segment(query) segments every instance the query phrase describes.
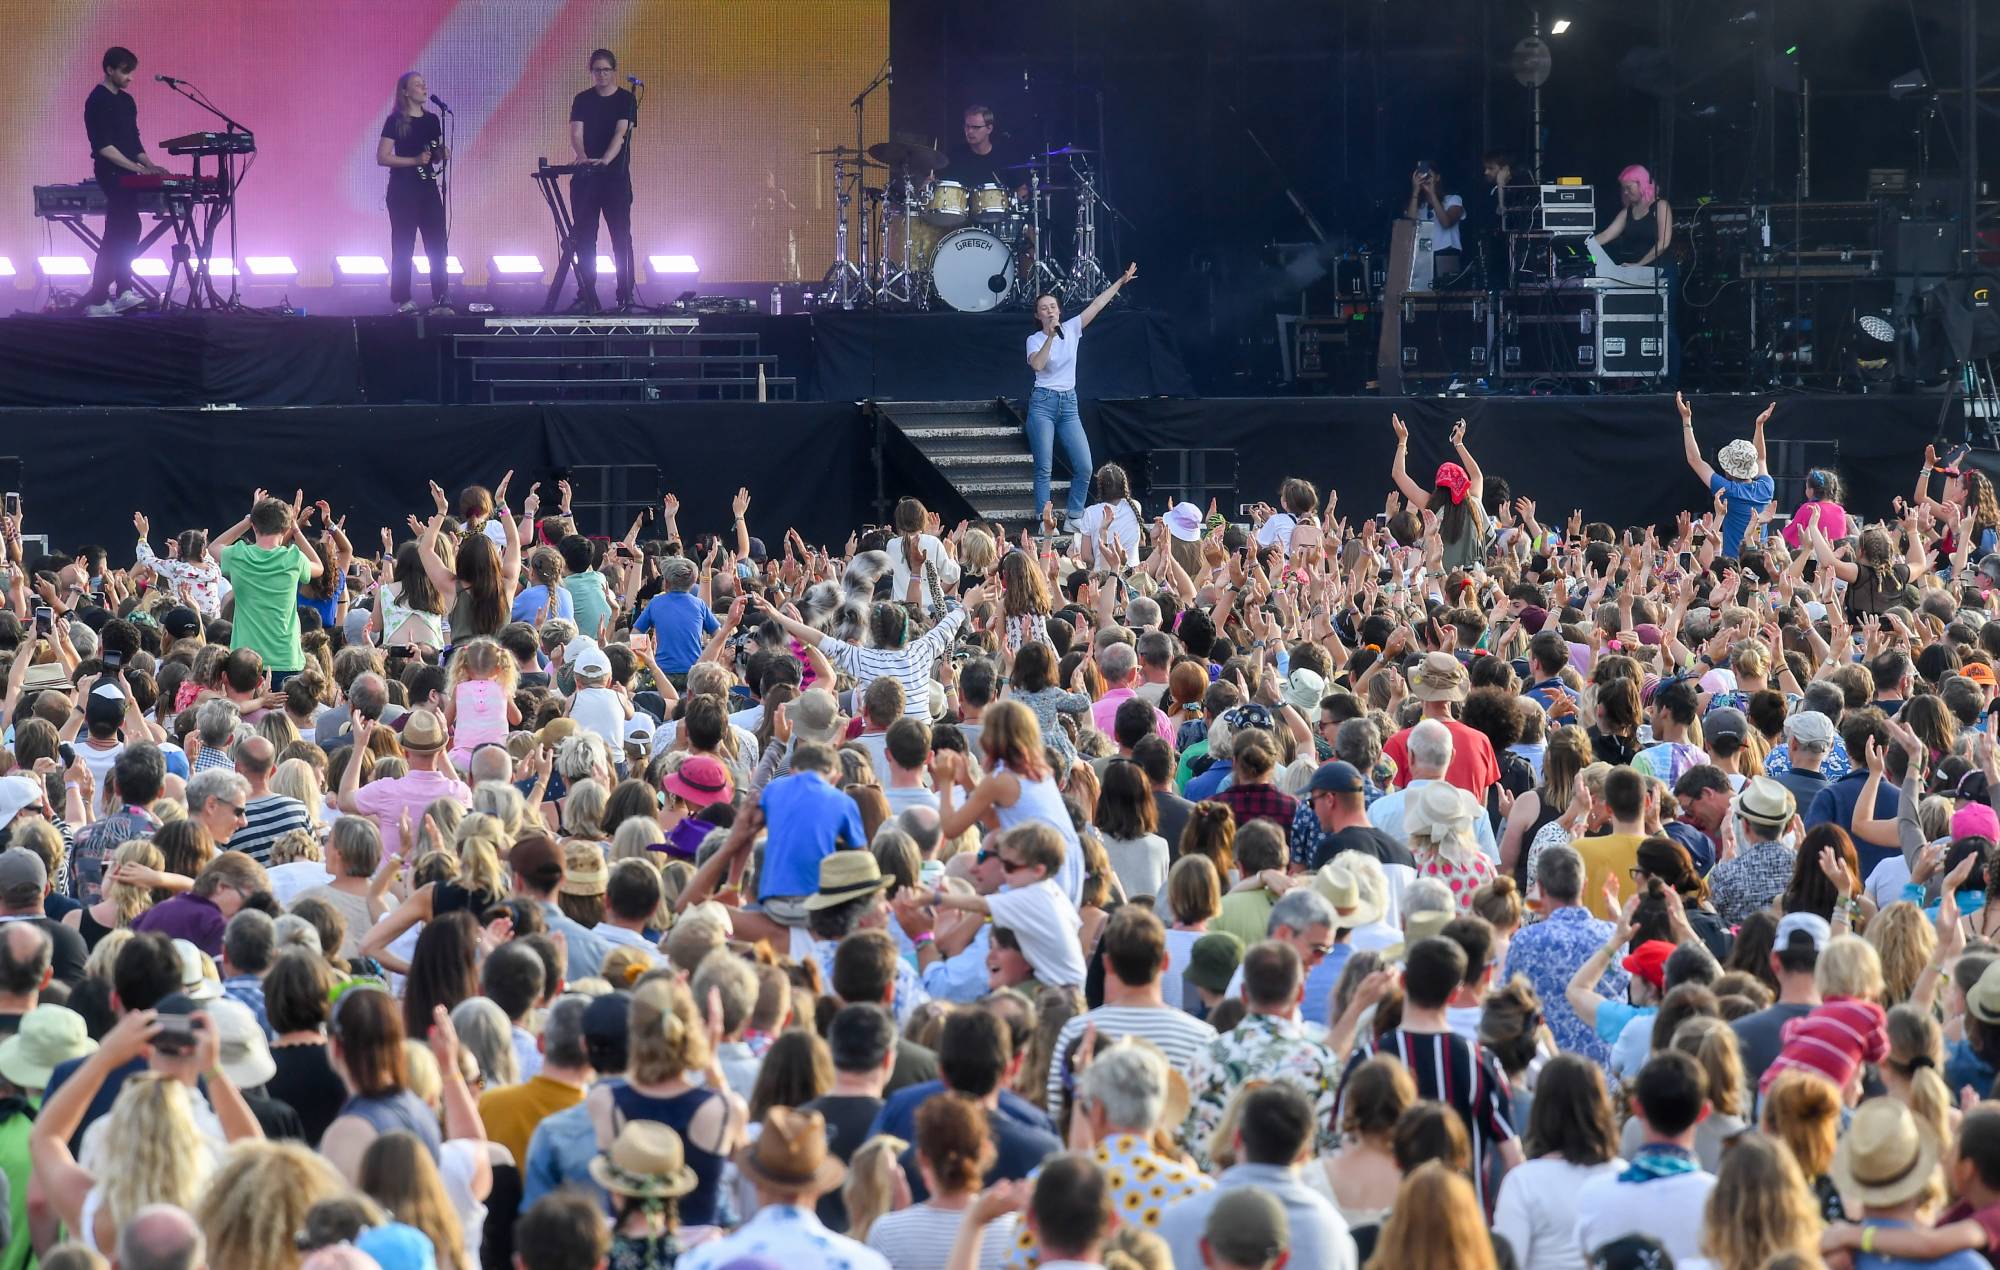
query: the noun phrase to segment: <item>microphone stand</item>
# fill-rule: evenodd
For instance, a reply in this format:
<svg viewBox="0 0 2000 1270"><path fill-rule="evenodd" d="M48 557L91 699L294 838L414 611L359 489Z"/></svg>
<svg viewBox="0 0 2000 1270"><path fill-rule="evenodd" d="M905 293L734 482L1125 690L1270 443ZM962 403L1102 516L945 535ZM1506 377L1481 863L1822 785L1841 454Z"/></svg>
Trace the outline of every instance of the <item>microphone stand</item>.
<svg viewBox="0 0 2000 1270"><path fill-rule="evenodd" d="M636 152L634 148L639 121L638 115L645 96L645 85L628 76L628 87L635 99L633 117L626 139L624 151L628 187L631 183ZM645 308L639 297L637 277L637 258L636 247L630 247L632 279L632 290L627 302L634 312ZM613 242L614 274L618 265L616 257L618 248Z"/></svg>
<svg viewBox="0 0 2000 1270"><path fill-rule="evenodd" d="M215 306L240 310L240 269L236 263L238 223L236 207L237 175L234 154L217 155L217 174L222 180L224 200L222 206L229 222L232 271L230 278L230 294L226 307L213 285L210 261L217 217L211 213L206 234L198 239L202 286ZM223 122L227 133L250 136L251 130L214 105L198 87L180 80L164 80L165 85L172 91L207 111ZM200 156L194 154L192 176L199 196ZM191 300L195 292L191 284Z"/></svg>

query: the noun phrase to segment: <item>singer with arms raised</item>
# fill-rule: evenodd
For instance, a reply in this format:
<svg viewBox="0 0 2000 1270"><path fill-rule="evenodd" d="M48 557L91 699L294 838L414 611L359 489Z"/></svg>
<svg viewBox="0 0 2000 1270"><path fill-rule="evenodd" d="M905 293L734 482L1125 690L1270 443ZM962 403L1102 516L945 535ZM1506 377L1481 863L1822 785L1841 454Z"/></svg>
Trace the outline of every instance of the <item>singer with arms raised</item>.
<svg viewBox="0 0 2000 1270"><path fill-rule="evenodd" d="M1094 298L1079 315L1064 322L1058 298L1046 292L1036 298L1035 315L1040 329L1026 338L1027 362L1036 375L1025 423L1034 463L1034 508L1038 511L1048 504L1054 445L1059 438L1073 472L1061 529L1068 534L1076 532L1076 522L1085 510L1092 467L1091 453L1077 407L1076 382L1081 333L1136 274L1136 264L1129 264L1122 276Z"/></svg>
<svg viewBox="0 0 2000 1270"><path fill-rule="evenodd" d="M589 59L592 87L575 96L570 117L571 143L576 162L586 168L572 177L571 192L575 228L573 246L579 290L571 311L596 312L600 308L596 290L597 221L600 215L609 234L616 264L618 311L632 309L635 277L630 225L632 197L628 144L637 120L637 101L633 92L616 84L617 57L609 49L596 49Z"/></svg>
<svg viewBox="0 0 2000 1270"><path fill-rule="evenodd" d="M448 283L447 264L446 220L435 172L450 157L443 142L441 117L424 109L428 96L426 83L419 72L409 71L397 80L396 105L382 127L376 155L377 164L390 170L386 199L391 228L391 299L398 313L416 313L417 307L411 299L413 254L417 233L421 229L428 262L433 314L453 312L445 301Z"/></svg>
<svg viewBox="0 0 2000 1270"><path fill-rule="evenodd" d="M111 316L144 306L146 299L131 284L131 265L141 234L137 192L123 187L123 176L140 173L162 174L168 171L147 156L138 130L136 102L129 90L136 67L136 56L126 48L114 46L103 53L103 79L87 97L84 118L95 178L106 199L105 226L95 264L91 289L83 301L89 316Z"/></svg>

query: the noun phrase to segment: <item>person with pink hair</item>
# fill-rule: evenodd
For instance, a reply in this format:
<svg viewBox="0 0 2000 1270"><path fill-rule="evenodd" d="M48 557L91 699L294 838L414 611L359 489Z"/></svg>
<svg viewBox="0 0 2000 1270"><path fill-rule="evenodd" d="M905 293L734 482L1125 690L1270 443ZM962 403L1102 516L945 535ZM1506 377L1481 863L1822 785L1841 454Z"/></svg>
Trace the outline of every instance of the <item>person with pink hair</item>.
<svg viewBox="0 0 2000 1270"><path fill-rule="evenodd" d="M1658 264L1671 247L1673 232L1672 210L1666 199L1661 197L1648 170L1639 164L1625 167L1619 175L1622 208L1608 227L1597 235L1597 241L1617 264L1642 266Z"/></svg>

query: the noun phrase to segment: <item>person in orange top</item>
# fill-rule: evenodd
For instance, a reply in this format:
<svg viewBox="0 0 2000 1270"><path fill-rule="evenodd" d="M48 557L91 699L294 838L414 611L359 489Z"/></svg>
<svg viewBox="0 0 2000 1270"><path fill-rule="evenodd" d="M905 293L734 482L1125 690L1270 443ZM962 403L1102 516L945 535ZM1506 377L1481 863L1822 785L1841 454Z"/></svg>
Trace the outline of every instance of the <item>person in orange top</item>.
<svg viewBox="0 0 2000 1270"><path fill-rule="evenodd" d="M1484 802L1487 789L1500 779L1499 767L1490 740L1482 733L1463 724L1453 716L1453 707L1466 700L1469 675L1452 652L1431 652L1409 672L1411 692L1422 705L1424 718L1440 721L1453 735L1453 753L1444 778ZM1384 755L1396 761L1395 787L1402 788L1409 783L1412 771L1407 754L1411 728L1406 728L1392 736L1384 746Z"/></svg>
<svg viewBox="0 0 2000 1270"><path fill-rule="evenodd" d="M1631 767L1616 767L1605 776L1604 797L1613 821L1608 834L1573 839L1570 845L1577 850L1585 865L1585 897L1594 915L1612 921L1620 917L1619 906L1638 892L1639 886L1632 878L1640 843L1645 840L1654 796L1652 782ZM1607 908L1606 882L1616 880L1619 904Z"/></svg>

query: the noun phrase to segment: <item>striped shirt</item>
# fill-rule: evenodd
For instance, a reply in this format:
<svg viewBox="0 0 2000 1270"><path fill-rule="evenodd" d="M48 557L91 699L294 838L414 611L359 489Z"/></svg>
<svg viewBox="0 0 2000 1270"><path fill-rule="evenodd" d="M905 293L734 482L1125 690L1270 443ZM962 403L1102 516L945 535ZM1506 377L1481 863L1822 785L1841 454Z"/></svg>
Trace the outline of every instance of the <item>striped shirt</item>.
<svg viewBox="0 0 2000 1270"><path fill-rule="evenodd" d="M1159 1047L1171 1066L1186 1075L1196 1055L1218 1036L1213 1026L1171 1006L1103 1006L1071 1017L1063 1026L1056 1039L1050 1064L1045 1105L1059 1124L1072 1079L1069 1062L1070 1052L1088 1025L1095 1025L1099 1037L1108 1041L1127 1036L1141 1037Z"/></svg>
<svg viewBox="0 0 2000 1270"><path fill-rule="evenodd" d="M935 627L904 647L896 649L866 648L850 644L828 635L822 637L818 646L836 669L847 672L855 681L856 700L875 679L887 676L899 679L904 690L906 716L929 719L929 687L937 659L945 653L966 618L965 611L960 607L947 614Z"/></svg>
<svg viewBox="0 0 2000 1270"><path fill-rule="evenodd" d="M273 846L276 840L292 830L309 830L311 826L304 804L293 798L276 794L270 794L263 797L250 799L245 803L246 823L228 839L223 849L248 855L259 864L268 866Z"/></svg>
<svg viewBox="0 0 2000 1270"><path fill-rule="evenodd" d="M946 1265L965 1218L961 1210L939 1208L927 1202L885 1214L871 1227L866 1245L885 1256L893 1270L933 1270ZM977 1263L979 1270L995 1270L1007 1260L1015 1245L1018 1216L1006 1213L983 1229Z"/></svg>
<svg viewBox="0 0 2000 1270"><path fill-rule="evenodd" d="M1416 1033L1399 1028L1384 1038L1367 1037L1357 1048L1341 1077L1336 1123L1343 1122L1346 1083L1358 1066L1378 1052L1397 1057L1412 1074L1420 1098L1443 1102L1458 1112L1469 1132L1474 1165L1473 1178L1483 1208L1490 1213L1492 1204L1486 1192L1487 1153L1518 1135L1512 1123L1513 1102L1507 1080L1492 1054L1457 1033Z"/></svg>

